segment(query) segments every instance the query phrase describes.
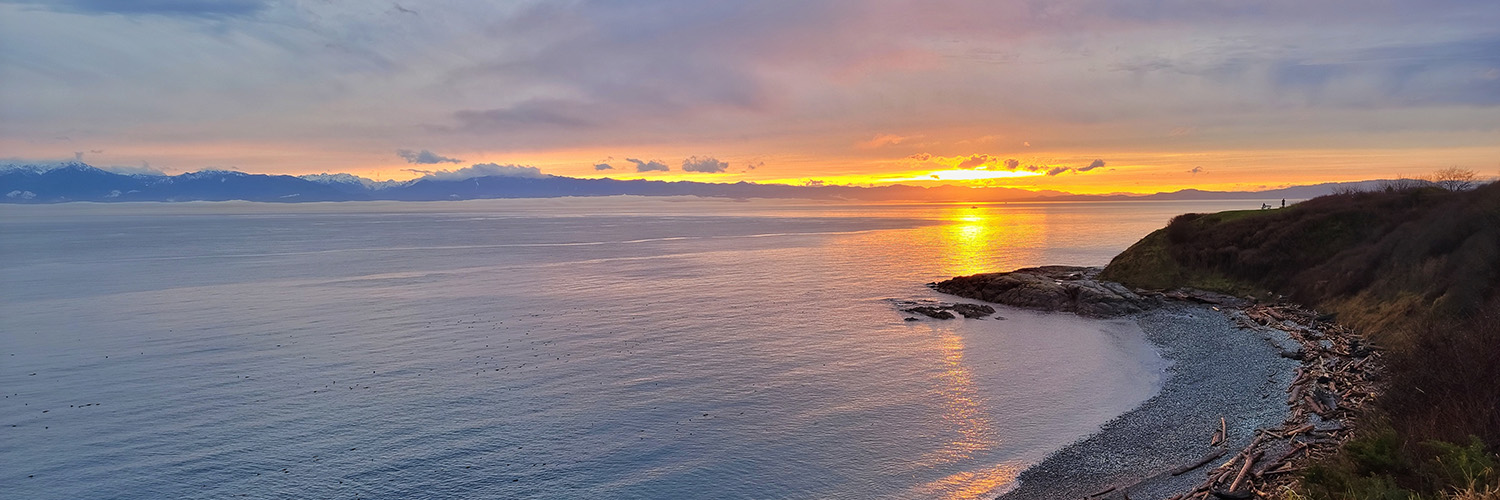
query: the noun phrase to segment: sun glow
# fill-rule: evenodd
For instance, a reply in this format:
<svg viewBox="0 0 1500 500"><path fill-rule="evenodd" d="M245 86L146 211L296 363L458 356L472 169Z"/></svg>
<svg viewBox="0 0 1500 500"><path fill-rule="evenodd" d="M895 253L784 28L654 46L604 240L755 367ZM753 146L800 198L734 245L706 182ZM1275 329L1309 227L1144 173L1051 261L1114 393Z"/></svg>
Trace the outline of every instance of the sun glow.
<svg viewBox="0 0 1500 500"><path fill-rule="evenodd" d="M913 177L890 179L885 179L884 182L927 181L957 181L1017 178L1040 176L1044 173L1018 170L975 170L955 169L948 170L931 171L924 175L918 175Z"/></svg>
<svg viewBox="0 0 1500 500"><path fill-rule="evenodd" d="M952 205L942 217L949 222L941 227L940 237L944 238L943 247L948 249L943 274L955 276L976 274L1002 268L1012 268L1021 263L1038 261L1041 257L1036 250L1046 246L1046 235L1038 231L1046 225L1039 210L1025 208L1011 208L1001 212L987 204L973 205Z"/></svg>

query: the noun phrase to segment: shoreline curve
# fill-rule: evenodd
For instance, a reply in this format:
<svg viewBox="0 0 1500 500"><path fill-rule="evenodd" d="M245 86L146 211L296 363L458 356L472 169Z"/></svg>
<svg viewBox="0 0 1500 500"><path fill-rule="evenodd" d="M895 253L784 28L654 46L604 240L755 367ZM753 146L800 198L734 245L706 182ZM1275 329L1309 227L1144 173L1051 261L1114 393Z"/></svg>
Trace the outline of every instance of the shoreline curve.
<svg viewBox="0 0 1500 500"><path fill-rule="evenodd" d="M1105 423L1098 432L1068 445L1020 473L1017 486L997 498L1004 500L1033 500L1122 497L1126 490L1132 499L1162 499L1192 490L1208 477L1209 465L1174 476L1171 472L1222 449L1238 450L1253 442L1257 429L1277 427L1292 413L1284 395L1301 363L1281 356L1297 345L1286 332L1273 329L1244 329L1223 311L1211 305L1173 301L1133 315L1151 343L1170 364L1160 392L1135 408ZM1222 418L1229 433L1225 443L1211 447L1212 437ZM1211 465L1227 460L1219 457Z"/></svg>

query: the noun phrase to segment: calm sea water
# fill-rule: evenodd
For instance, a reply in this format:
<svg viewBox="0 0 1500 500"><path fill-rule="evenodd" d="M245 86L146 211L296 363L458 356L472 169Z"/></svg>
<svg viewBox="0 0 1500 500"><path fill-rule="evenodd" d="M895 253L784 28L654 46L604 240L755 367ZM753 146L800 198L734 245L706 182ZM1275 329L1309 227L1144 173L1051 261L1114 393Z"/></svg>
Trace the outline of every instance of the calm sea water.
<svg viewBox="0 0 1500 500"><path fill-rule="evenodd" d="M905 322L895 300L948 300L922 284L955 275L1043 264L1099 265L1176 213L1240 208L1239 203L1164 202L959 205L867 205L609 198L418 203L267 204L226 203L0 206L0 493L18 499L129 498L976 498L1004 490L1021 469L1155 394L1165 367L1134 324L1003 309L1001 319Z"/></svg>

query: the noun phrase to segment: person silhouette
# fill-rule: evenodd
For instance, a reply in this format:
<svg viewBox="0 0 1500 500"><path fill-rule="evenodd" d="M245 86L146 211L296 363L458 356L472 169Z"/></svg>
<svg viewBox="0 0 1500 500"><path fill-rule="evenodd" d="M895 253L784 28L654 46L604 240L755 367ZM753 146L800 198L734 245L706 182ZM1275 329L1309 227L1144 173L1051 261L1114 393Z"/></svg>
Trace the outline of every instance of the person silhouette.
<svg viewBox="0 0 1500 500"><path fill-rule="evenodd" d="M1285 208L1286 206L1286 200L1284 199L1282 199L1281 204L1281 208Z"/></svg>

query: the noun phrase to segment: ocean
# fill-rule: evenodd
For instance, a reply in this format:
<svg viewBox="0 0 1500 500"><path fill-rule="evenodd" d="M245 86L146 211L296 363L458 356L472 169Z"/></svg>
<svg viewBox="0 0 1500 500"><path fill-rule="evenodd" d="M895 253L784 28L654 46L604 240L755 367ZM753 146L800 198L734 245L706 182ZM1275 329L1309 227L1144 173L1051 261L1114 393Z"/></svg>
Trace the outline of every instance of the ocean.
<svg viewBox="0 0 1500 500"><path fill-rule="evenodd" d="M1117 202L970 204L872 204L611 197L448 202L83 204L0 207L0 490L7 499L386 498L654 499L987 498L1007 490L1021 470L1156 394L1167 367L1134 323L1001 308L993 318L907 321L900 303L961 300L931 291L923 284L952 276L1047 264L1099 265L1176 214L1250 207L1246 202Z"/></svg>

